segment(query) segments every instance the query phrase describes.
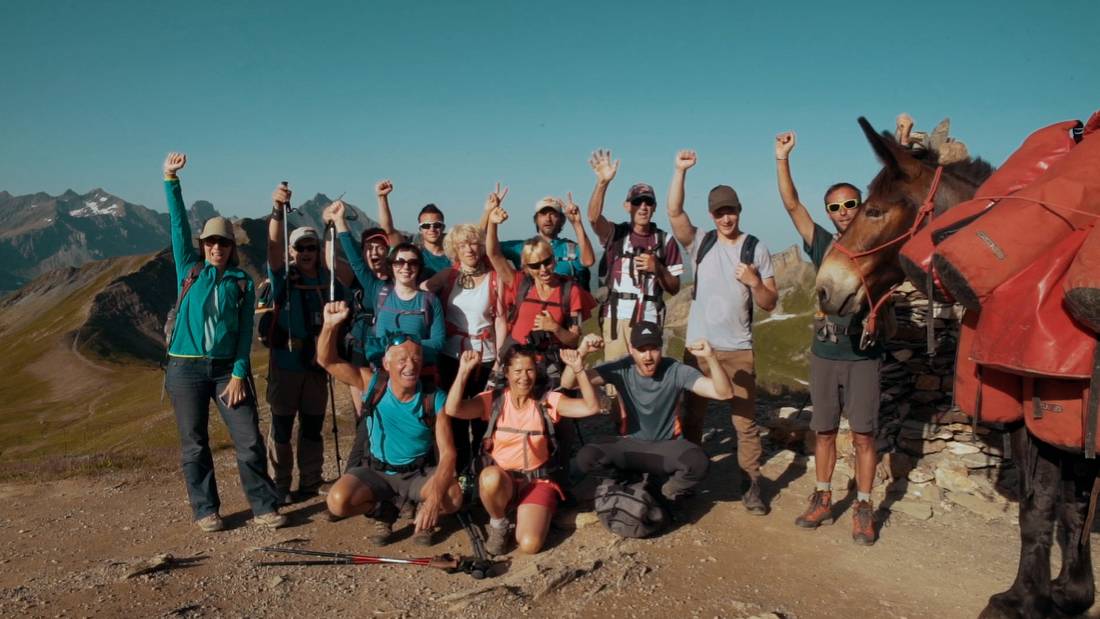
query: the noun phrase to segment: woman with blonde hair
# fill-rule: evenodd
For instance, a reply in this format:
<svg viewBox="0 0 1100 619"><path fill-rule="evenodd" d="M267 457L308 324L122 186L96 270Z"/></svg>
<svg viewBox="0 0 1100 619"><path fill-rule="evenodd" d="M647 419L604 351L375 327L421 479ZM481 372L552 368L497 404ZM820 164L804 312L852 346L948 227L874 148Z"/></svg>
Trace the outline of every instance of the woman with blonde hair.
<svg viewBox="0 0 1100 619"><path fill-rule="evenodd" d="M505 334L503 319L499 312L500 290L497 273L492 270L486 257L484 233L473 224L460 224L449 232L443 242L445 252L452 262L452 266L439 272L421 284L421 288L436 295L444 307L446 337L437 362L441 385L450 385L457 375L460 358L465 350L477 352L480 360L466 385L465 397L472 397L484 390L497 358L497 351ZM485 430L485 422L452 418L452 428L457 454L457 470L460 475L466 470Z"/></svg>

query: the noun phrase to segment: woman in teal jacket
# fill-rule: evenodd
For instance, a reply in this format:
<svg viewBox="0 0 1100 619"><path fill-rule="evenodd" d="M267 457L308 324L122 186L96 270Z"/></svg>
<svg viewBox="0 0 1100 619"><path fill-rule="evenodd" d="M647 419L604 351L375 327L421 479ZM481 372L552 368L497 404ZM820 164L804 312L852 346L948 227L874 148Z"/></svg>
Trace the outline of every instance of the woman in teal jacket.
<svg viewBox="0 0 1100 619"><path fill-rule="evenodd" d="M176 275L178 300L176 318L169 340L166 385L173 404L181 442L181 464L196 525L205 532L224 530L208 433L210 399L215 402L234 442L241 481L257 524L271 528L283 526L288 520L276 510L277 492L267 472L265 444L259 429L255 398L248 386L255 292L250 276L237 267L238 261L232 223L220 216L207 221L200 237L202 255L195 250L177 173L186 163L186 155L171 152L164 163L165 186L171 223L171 236Z"/></svg>

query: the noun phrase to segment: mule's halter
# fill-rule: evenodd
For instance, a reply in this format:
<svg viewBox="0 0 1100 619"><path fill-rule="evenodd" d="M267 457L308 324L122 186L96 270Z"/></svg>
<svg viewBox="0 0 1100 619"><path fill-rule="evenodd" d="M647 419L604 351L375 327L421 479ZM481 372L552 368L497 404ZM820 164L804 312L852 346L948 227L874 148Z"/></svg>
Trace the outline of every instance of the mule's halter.
<svg viewBox="0 0 1100 619"><path fill-rule="evenodd" d="M941 180L943 169L942 165L937 167L926 198L917 213L915 220L908 230L893 239L868 250L856 252L841 245L838 240L833 242L833 247L852 262L858 275L869 302L873 299L871 289L865 276L859 266L858 259L867 256L875 254L891 246L911 239L922 226L926 219L930 222L934 215L935 197ZM865 349L870 345L876 333L878 312L883 304L889 299L900 283L892 286L876 301L872 303L870 312L863 329L860 342L860 348ZM931 321L931 315L927 318Z"/></svg>

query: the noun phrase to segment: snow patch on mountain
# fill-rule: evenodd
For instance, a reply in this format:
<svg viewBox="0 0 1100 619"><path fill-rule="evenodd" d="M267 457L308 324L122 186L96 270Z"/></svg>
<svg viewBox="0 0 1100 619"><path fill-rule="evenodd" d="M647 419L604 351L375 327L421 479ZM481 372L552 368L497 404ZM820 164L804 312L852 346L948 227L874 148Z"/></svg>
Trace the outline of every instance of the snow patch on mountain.
<svg viewBox="0 0 1100 619"><path fill-rule="evenodd" d="M121 215L121 204L115 204L105 205L101 204L108 199L102 196L98 201L84 201L84 207L70 211L69 215L75 217L87 217L108 215L117 217Z"/></svg>

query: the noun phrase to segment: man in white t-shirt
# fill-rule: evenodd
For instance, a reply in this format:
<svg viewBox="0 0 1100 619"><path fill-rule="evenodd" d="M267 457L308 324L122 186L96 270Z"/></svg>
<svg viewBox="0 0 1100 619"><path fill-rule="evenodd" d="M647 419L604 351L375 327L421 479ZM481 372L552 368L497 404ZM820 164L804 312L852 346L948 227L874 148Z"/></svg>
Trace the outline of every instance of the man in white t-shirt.
<svg viewBox="0 0 1100 619"><path fill-rule="evenodd" d="M752 514L763 515L769 510L762 497L759 482L762 450L755 410L755 376L751 326L753 303L766 311L775 308L778 296L770 254L764 245L740 229L741 203L734 189L726 185L717 185L708 196L708 209L716 228L700 235L683 208L686 171L697 162L695 151L683 150L676 155L674 175L669 189L668 210L673 234L678 242L686 248L695 268L695 287L689 315L686 341L706 340L710 342L721 365L732 381L734 394L731 404L732 422L738 437L737 450L739 465L749 484L742 497L745 508ZM701 440L704 417L709 400L689 393L684 413L683 430L685 438L698 444ZM694 364L694 355L685 355L685 363ZM706 376L709 370L704 366L699 368Z"/></svg>

